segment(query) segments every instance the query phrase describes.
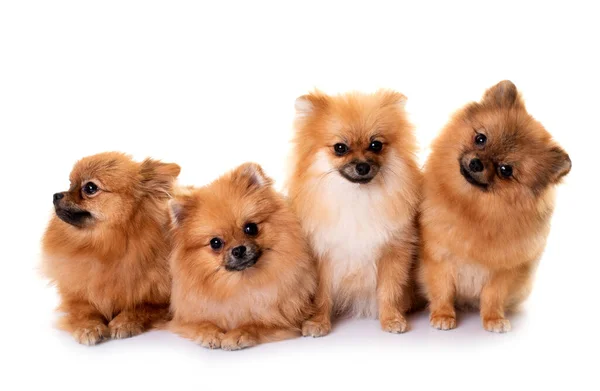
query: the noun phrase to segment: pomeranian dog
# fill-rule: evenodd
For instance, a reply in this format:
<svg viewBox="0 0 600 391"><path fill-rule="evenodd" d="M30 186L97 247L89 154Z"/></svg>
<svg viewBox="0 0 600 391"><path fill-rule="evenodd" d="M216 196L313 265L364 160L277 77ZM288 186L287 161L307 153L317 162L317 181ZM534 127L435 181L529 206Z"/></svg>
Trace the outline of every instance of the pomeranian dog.
<svg viewBox="0 0 600 391"><path fill-rule="evenodd" d="M458 111L434 142L424 171L424 198L421 211L422 249L422 263L419 269L419 276L430 304L430 324L435 328L445 330L456 328L455 306L479 308L483 326L487 331L500 332L510 331L511 326L504 313L519 304L528 296L536 266L544 249L554 205L554 187L571 170L571 161L566 152L554 141L544 127L529 114L515 85L509 81L502 81L486 91L480 102L470 104Z"/></svg>
<svg viewBox="0 0 600 391"><path fill-rule="evenodd" d="M174 231L174 248L170 263L173 276L172 309L173 317L170 330L205 347L237 350L268 342L299 336L302 323L310 314L312 297L316 288L316 268L299 223L285 199L272 188L272 181L257 164L247 163L202 188L189 189L188 194L179 194L170 202Z"/></svg>
<svg viewBox="0 0 600 391"><path fill-rule="evenodd" d="M402 333L408 329L405 313L411 305L412 297L409 279L417 249L416 215L420 199L420 172L416 160L416 141L404 108L406 96L393 91L381 90L373 94L351 93L333 97L316 91L296 99L295 135L288 189L290 199L317 260L319 281L315 301L315 314L303 324L303 335L317 337L330 333L332 316L342 316L379 318L383 330L394 333Z"/></svg>
<svg viewBox="0 0 600 391"><path fill-rule="evenodd" d="M59 309L65 313L58 324L61 328L71 333L78 343L92 345L110 337L117 339L134 336L153 326L155 322L167 321L171 282L168 264L170 241L168 199L180 170L178 165L147 159L139 164L123 153L109 152L84 158L76 163L71 173L69 190L53 194L55 214L51 219L43 238L43 272L57 286L61 301Z"/></svg>

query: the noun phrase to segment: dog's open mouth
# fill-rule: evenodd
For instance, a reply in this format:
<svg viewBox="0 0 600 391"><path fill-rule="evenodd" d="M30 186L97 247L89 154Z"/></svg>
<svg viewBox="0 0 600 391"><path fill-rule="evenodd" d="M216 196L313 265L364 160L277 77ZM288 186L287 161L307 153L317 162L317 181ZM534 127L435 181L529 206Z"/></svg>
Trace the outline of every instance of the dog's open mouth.
<svg viewBox="0 0 600 391"><path fill-rule="evenodd" d="M70 208L66 208L56 207L55 210L57 216L63 221L69 224L80 228L84 226L88 220L92 218L91 213L85 210L82 210Z"/></svg>
<svg viewBox="0 0 600 391"><path fill-rule="evenodd" d="M468 170L464 168L462 164L459 163L460 167L460 172L463 177L471 184L483 190L487 190L488 188L488 184L482 183L478 181L472 176L471 175Z"/></svg>

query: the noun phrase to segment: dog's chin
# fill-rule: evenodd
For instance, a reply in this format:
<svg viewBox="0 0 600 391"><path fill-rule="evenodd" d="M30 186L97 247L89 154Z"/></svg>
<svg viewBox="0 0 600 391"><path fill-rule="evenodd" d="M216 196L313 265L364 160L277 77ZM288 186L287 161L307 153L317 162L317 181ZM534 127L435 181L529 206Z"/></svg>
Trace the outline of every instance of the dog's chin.
<svg viewBox="0 0 600 391"><path fill-rule="evenodd" d="M376 175L374 175L367 177L354 177L347 174L342 170L339 170L340 175L345 179L353 183L362 184L367 184L372 181L375 176Z"/></svg>
<svg viewBox="0 0 600 391"><path fill-rule="evenodd" d="M57 217L66 223L75 227L79 228L83 228L90 225L93 219L93 217L91 213L85 210L70 208L66 208L56 207L55 210Z"/></svg>
<svg viewBox="0 0 600 391"><path fill-rule="evenodd" d="M460 166L460 171L461 175L465 178L467 182L480 189L484 191L488 191L488 184L477 181L461 163Z"/></svg>

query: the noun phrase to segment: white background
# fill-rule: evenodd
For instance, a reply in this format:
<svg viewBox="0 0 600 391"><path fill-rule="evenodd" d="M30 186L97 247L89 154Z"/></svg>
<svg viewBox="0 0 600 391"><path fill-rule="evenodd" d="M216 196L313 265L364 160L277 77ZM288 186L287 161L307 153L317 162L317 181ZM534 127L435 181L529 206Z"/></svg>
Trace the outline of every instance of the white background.
<svg viewBox="0 0 600 391"><path fill-rule="evenodd" d="M572 389L598 389L599 307L598 153L600 96L598 12L589 4L571 1L563 5L503 2L462 4L418 2L400 3L256 2L120 1L3 1L0 5L0 62L1 256L0 287L2 295L0 388L88 389L161 388L214 390L223 388L338 389L342 387L406 389L519 389L525 386L568 386ZM202 185L243 161L258 161L281 186L296 97L316 87L331 93L353 90L373 91L381 86L396 89L408 96L408 109L425 157L426 148L453 111L502 79L511 79L523 93L530 112L540 120L570 154L574 168L560 189L553 227L532 295L520 314L511 316L513 331L505 336L484 332L476 314L461 314L457 331L444 332L430 329L426 313L410 317L412 330L404 335L386 335L375 320L345 321L335 325L332 335L321 339L297 339L236 352L209 351L165 332L153 332L128 340L110 342L90 348L77 345L70 336L52 327L57 296L37 274L40 238L52 210L51 194L66 189L72 164L80 157L107 150L127 151L139 160L148 155L182 165L181 183Z"/></svg>

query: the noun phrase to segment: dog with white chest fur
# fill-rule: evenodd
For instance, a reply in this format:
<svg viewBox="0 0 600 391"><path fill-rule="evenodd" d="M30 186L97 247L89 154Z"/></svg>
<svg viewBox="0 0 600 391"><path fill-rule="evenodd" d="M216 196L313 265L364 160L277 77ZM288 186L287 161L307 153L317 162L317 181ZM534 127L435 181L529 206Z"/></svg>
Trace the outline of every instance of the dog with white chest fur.
<svg viewBox="0 0 600 391"><path fill-rule="evenodd" d="M303 335L316 337L329 334L332 317L345 316L378 318L385 332L403 333L409 328L405 316L413 300L410 278L417 249L417 231L415 222L420 198L420 173L416 159L416 140L404 109L405 96L393 91L381 90L373 94L351 93L335 96L315 92L299 97L296 102L295 133L291 172L288 183L288 194L318 262L319 280L315 301L315 314L303 324Z"/></svg>

